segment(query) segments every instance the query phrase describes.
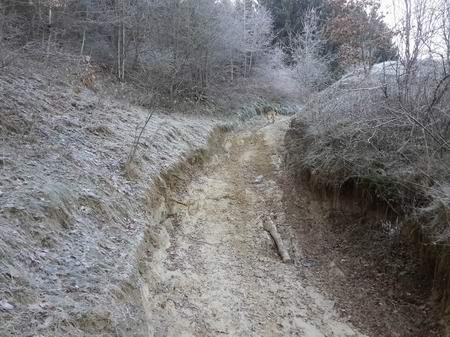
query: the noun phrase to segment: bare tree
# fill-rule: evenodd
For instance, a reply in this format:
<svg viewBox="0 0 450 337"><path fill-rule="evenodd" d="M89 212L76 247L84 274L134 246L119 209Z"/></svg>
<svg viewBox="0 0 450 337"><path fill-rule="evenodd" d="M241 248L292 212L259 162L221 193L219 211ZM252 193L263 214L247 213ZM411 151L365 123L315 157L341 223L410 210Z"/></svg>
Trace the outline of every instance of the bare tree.
<svg viewBox="0 0 450 337"><path fill-rule="evenodd" d="M272 25L271 17L266 9L252 1L170 0L40 0L29 2L15 2L11 0L4 0L0 8L0 16L7 18L0 23L0 35L13 34L11 28L20 24L8 25L14 21L14 13L23 21L23 29L33 33L26 36L34 43L38 38L41 42L32 52L45 54L47 60L65 47L67 51L73 52L75 46L78 54L82 59L86 54L91 58L92 64L99 63L110 65L121 82L128 80L133 81L150 92L157 90L174 103L179 96L198 101L206 99L210 84L250 75L255 64L270 46ZM5 37L0 42L4 43Z"/></svg>
<svg viewBox="0 0 450 337"><path fill-rule="evenodd" d="M328 56L324 55L324 51L325 41L322 34L318 15L315 9L311 9L306 12L303 24L303 28L301 33L293 36L291 36L288 48L292 57L294 64L294 68L301 88L308 91L321 89L330 79L330 75L328 67L329 63Z"/></svg>

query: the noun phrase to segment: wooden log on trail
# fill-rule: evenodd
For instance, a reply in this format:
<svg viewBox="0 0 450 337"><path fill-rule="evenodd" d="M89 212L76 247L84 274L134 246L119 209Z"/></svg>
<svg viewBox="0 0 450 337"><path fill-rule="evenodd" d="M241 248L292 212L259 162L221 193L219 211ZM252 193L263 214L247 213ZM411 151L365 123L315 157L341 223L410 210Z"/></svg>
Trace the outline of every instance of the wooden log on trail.
<svg viewBox="0 0 450 337"><path fill-rule="evenodd" d="M278 231L276 226L273 222L270 216L266 216L262 219L263 223L263 228L268 232L269 232L275 243L277 247L279 254L281 257L282 261L286 263L291 262L291 259L288 252Z"/></svg>

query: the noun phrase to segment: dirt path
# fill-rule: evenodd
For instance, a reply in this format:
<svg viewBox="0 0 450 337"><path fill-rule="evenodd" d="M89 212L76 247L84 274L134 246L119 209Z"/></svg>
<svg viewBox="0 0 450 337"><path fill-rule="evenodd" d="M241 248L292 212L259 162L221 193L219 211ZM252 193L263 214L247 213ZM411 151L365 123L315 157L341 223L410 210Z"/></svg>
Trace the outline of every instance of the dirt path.
<svg viewBox="0 0 450 337"><path fill-rule="evenodd" d="M327 300L318 290L304 284L301 267L282 263L271 239L258 220L258 215L273 213L282 236L286 239L289 229L284 222L283 209L281 202L282 194L276 182L281 163L281 145L289 121L285 119L253 131L241 132L230 135L224 145L225 153L213 159L207 168L204 175L193 180L181 201L190 207L180 207L177 217L167 220L158 240L160 247L153 258L147 284L143 290L146 303L150 336L311 336L364 336L336 316L332 302Z"/></svg>

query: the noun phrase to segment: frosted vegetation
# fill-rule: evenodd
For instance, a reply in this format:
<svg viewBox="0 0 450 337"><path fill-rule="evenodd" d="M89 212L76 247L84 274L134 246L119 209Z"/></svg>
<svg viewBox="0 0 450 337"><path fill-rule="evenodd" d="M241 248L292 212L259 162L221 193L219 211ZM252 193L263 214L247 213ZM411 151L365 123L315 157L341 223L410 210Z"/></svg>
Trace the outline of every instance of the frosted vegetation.
<svg viewBox="0 0 450 337"><path fill-rule="evenodd" d="M43 0L0 0L0 265L0 336L33 335L37 330L44 336L97 336L100 330L107 336L142 336L145 319L140 300L141 264L150 241L154 246L151 223L164 220L163 208L172 201L171 179L160 181L160 176L171 172L181 181L177 167L187 161L191 166L204 159L208 141L238 120L247 120L267 106L281 114L297 114L293 125L302 135L296 170L312 177L316 184L338 192L348 186L361 188L396 212L416 222L426 241L444 252L450 239L450 1L403 0L399 22L392 30L385 25L377 1L353 0ZM448 261L436 264L435 273L446 276ZM159 211L149 214L150 207L160 207Z"/></svg>
<svg viewBox="0 0 450 337"><path fill-rule="evenodd" d="M377 5L369 5L362 1L350 2L338 2L325 0L283 1L281 5L276 1L266 0L258 2L249 0L234 1L186 0L127 0L105 1L40 0L28 2L2 0L0 4L0 66L6 67L26 55L50 63L70 60L80 64L79 77L85 86L96 88L96 78L105 73L114 74L118 81L132 85L142 94L139 103L153 107L156 102L170 106L187 102L218 103L226 88L249 89L255 82L264 87L268 79L281 72L290 75L282 77L288 93L305 93L322 88L351 64L362 63L369 65L392 57L395 53L391 40L391 33L383 23Z"/></svg>

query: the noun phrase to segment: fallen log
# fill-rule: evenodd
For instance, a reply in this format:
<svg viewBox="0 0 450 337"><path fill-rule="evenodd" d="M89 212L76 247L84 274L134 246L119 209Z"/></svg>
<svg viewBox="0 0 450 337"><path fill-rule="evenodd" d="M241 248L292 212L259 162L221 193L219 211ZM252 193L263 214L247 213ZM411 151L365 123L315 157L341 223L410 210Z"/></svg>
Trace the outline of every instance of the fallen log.
<svg viewBox="0 0 450 337"><path fill-rule="evenodd" d="M265 216L262 220L263 224L263 228L270 234L276 245L280 256L282 260L282 261L286 263L291 262L291 259L288 252L278 231L276 226L273 222L270 216Z"/></svg>

